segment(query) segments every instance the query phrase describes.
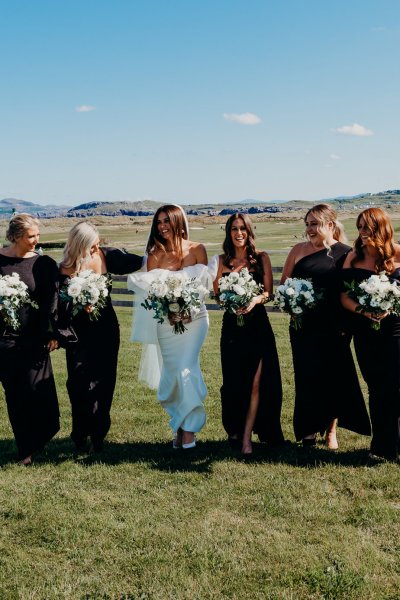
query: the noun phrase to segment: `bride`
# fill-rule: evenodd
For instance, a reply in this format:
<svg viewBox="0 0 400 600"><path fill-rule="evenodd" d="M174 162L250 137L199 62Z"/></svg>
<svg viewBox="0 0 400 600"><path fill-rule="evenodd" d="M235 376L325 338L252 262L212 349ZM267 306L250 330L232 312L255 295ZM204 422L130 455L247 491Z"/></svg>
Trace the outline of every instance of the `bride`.
<svg viewBox="0 0 400 600"><path fill-rule="evenodd" d="M204 425L206 418L203 402L207 391L200 368L200 351L208 330L208 315L204 304L198 314L183 321L187 331L180 335L173 332L172 326L181 316L171 314L169 319L160 324L155 321L153 312L148 313L141 306L141 301L146 297L150 284L157 278L166 276L171 271L185 273L189 278L198 277L208 287L207 255L204 245L188 240L188 225L185 213L181 207L174 205L163 205L155 212L146 249L146 270L128 275L128 287L137 294L132 340L151 344L143 349L139 378L146 381L153 388L158 387L158 399L170 417L170 425L174 434L173 447L187 449L195 447L196 443L195 433L200 431ZM156 373L158 362L160 371Z"/></svg>

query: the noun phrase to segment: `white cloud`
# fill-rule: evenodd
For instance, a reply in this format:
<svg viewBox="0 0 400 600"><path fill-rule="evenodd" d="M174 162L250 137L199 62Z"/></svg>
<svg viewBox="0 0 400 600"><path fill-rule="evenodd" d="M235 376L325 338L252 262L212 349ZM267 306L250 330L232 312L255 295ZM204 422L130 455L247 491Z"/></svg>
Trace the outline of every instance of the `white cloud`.
<svg viewBox="0 0 400 600"><path fill-rule="evenodd" d="M225 112L222 117L226 120L232 121L244 125L255 125L261 123L261 118L253 113L246 112L246 113L237 114L235 113L226 114Z"/></svg>
<svg viewBox="0 0 400 600"><path fill-rule="evenodd" d="M84 113L93 111L97 108L95 106L91 105L80 105L75 108L75 111L79 113Z"/></svg>
<svg viewBox="0 0 400 600"><path fill-rule="evenodd" d="M330 159L335 160L340 160L341 158L341 157L333 153L330 154Z"/></svg>
<svg viewBox="0 0 400 600"><path fill-rule="evenodd" d="M334 132L346 135L359 136L364 137L373 135L373 132L362 125L355 123L352 125L348 125L337 128L333 130Z"/></svg>

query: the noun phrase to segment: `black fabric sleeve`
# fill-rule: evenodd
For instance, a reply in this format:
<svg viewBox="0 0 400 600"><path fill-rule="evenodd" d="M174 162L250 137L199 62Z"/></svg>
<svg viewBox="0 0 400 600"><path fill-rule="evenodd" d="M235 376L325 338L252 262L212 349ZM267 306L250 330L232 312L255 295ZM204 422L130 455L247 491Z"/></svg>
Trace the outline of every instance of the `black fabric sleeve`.
<svg viewBox="0 0 400 600"><path fill-rule="evenodd" d="M108 247L102 247L101 250L103 251L106 261L107 271L113 274L122 275L127 274L140 269L143 261L143 257L135 254L129 253L127 251Z"/></svg>

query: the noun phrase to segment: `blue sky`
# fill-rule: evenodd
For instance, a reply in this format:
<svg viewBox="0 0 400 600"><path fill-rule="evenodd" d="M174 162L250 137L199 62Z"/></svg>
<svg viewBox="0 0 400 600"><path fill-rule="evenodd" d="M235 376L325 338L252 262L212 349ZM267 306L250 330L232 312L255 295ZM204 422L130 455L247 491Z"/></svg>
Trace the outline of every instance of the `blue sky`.
<svg viewBox="0 0 400 600"><path fill-rule="evenodd" d="M315 199L400 188L400 2L396 0L78 0L60 1L0 0L0 68L2 88L0 99L0 198L13 197L43 204L76 204L88 201L109 201L150 199L183 203L231 202L249 198L265 201L280 199Z"/></svg>

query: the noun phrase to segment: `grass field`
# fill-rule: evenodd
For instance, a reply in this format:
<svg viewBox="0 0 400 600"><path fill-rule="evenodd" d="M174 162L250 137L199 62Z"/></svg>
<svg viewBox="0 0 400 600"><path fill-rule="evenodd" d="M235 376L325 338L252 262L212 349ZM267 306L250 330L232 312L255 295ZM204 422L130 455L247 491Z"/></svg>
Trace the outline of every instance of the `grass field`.
<svg viewBox="0 0 400 600"><path fill-rule="evenodd" d="M283 429L290 443L281 451L269 451L255 443L255 460L248 464L228 449L221 423L219 393L221 381L219 354L220 312L210 313L210 332L202 352L202 365L209 393L205 403L208 419L195 452L189 455L172 450L167 417L151 392L136 381L140 347L129 342L131 311L120 308L121 338L119 376L112 412L113 423L104 452L99 456L75 455L69 438L70 410L65 388L65 358L62 350L53 355L62 417L61 431L29 469L15 465L15 449L3 400L0 405L0 599L149 600L269 599L296 600L398 600L400 596L400 467L390 463L373 464L367 458L368 439L339 429L340 452L330 454L321 444L313 449L302 449L294 441L291 423L293 408L292 369L286 316L272 313L271 320L277 339L284 386ZM292 244L294 235L301 235L301 223L278 225L257 223L259 238L271 241L274 227L283 227L274 242L276 250ZM215 224L212 231L193 230L218 249L220 225ZM126 239L110 240L125 245Z"/></svg>

